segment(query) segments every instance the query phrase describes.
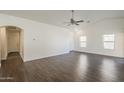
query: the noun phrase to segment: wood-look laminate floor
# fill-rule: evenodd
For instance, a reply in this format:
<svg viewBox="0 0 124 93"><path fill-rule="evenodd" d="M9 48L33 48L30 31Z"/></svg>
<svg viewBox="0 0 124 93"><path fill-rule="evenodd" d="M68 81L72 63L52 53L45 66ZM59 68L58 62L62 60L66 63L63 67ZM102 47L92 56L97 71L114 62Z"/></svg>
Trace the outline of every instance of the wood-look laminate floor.
<svg viewBox="0 0 124 93"><path fill-rule="evenodd" d="M104 56L93 54L84 53L74 52L70 52L70 53L57 56L50 57L36 60L28 62L22 62L22 61L18 53L10 53L8 56L8 57L7 61L3 62L1 62L0 73L0 81L13 81L24 82L22 81L31 82L75 82L73 81L82 82L100 82L98 81L107 82L114 82L118 81L119 82L124 81L124 59L111 57Z"/></svg>

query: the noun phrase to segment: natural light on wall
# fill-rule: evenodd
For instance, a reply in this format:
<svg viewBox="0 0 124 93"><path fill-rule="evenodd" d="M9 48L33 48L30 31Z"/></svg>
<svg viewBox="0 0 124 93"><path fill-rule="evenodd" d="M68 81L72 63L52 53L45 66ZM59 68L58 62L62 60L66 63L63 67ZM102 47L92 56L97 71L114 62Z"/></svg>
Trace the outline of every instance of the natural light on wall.
<svg viewBox="0 0 124 93"><path fill-rule="evenodd" d="M80 36L80 47L86 47L87 46L86 42L87 40L86 36Z"/></svg>
<svg viewBox="0 0 124 93"><path fill-rule="evenodd" d="M104 50L105 49L114 49L115 37L115 35L114 34L111 34L107 35L103 35Z"/></svg>

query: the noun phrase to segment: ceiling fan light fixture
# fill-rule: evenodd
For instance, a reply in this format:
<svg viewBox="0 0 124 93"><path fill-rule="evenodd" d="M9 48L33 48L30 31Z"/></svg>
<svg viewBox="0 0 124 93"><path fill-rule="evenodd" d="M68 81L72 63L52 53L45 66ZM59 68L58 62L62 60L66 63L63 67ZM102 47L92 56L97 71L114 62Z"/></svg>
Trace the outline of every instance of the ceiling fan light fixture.
<svg viewBox="0 0 124 93"><path fill-rule="evenodd" d="M83 22L90 23L89 19L88 21L80 20L78 20L78 21L74 19L74 10L72 10L71 13L72 13L72 17L70 18L70 22L67 23L70 23L66 26L74 25L79 26L81 22L82 23Z"/></svg>

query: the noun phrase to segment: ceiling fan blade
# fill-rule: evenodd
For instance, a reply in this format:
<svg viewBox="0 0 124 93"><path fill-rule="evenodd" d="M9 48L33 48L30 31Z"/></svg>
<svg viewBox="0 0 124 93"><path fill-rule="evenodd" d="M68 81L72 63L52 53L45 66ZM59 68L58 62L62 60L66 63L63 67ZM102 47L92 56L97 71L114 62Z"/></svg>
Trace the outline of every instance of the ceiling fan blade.
<svg viewBox="0 0 124 93"><path fill-rule="evenodd" d="M75 25L80 25L76 23Z"/></svg>
<svg viewBox="0 0 124 93"><path fill-rule="evenodd" d="M84 22L84 20L75 21L78 23L81 22Z"/></svg>

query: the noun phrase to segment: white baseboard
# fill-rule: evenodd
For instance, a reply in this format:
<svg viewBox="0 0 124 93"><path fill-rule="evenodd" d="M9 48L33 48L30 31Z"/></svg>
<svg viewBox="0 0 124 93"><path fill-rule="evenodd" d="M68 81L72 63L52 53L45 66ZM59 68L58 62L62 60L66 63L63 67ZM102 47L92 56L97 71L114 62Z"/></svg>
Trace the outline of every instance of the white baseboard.
<svg viewBox="0 0 124 93"><path fill-rule="evenodd" d="M24 59L24 62L29 62L35 60L41 59L44 58L57 56L69 53L71 51L68 51L68 52L56 54L47 56L44 56L39 58L39 57L31 59Z"/></svg>
<svg viewBox="0 0 124 93"><path fill-rule="evenodd" d="M111 55L107 55L98 53L92 52L83 51L77 50L72 50L76 52L86 53L99 55L107 56L120 58L124 59L124 57L117 56Z"/></svg>

